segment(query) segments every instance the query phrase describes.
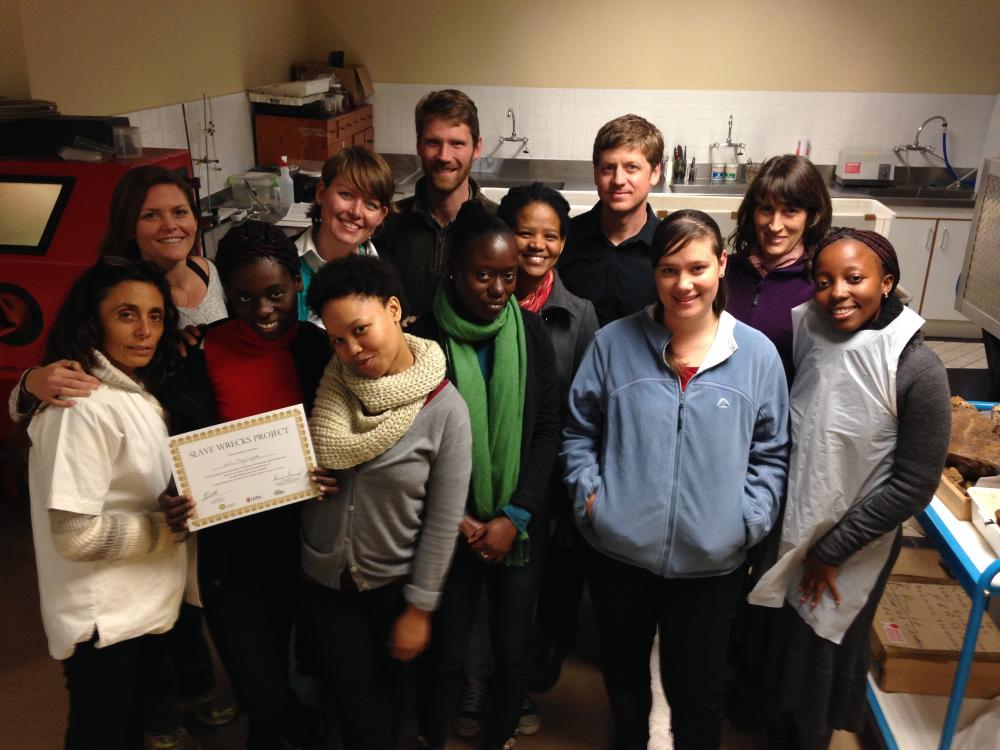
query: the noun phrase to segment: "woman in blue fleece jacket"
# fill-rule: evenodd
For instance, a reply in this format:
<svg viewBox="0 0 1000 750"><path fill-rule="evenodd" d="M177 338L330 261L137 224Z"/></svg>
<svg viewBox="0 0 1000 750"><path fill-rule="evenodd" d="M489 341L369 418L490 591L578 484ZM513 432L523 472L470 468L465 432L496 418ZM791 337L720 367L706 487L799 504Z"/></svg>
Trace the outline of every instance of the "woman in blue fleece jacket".
<svg viewBox="0 0 1000 750"><path fill-rule="evenodd" d="M569 395L569 414L562 447L566 482L584 545L584 565L597 617L603 673L615 723L615 748L646 748L651 700L649 653L658 626L662 685L671 707L675 745L679 748L718 748L723 720L723 677L729 634L743 591L746 549L764 537L775 521L786 482L789 446L787 387L783 367L773 344L764 335L724 313L726 256L717 223L701 211L677 211L661 224L654 235L652 263L660 303L601 328L581 363Z"/></svg>

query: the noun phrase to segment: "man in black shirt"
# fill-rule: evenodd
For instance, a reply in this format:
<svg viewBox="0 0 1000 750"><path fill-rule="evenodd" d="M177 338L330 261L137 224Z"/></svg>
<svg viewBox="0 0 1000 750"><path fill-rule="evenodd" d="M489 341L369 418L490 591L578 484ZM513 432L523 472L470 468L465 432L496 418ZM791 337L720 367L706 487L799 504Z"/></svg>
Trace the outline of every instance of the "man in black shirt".
<svg viewBox="0 0 1000 750"><path fill-rule="evenodd" d="M407 314L418 317L430 311L436 288L444 273L452 225L463 204L474 200L495 212L497 206L481 195L478 186L469 176L474 160L479 157L482 147L477 108L470 98L461 91L450 89L431 92L420 100L415 111L417 150L425 174L415 185L415 195L398 203L398 213L389 215L383 230L375 239L380 255L390 261L398 271L407 297Z"/></svg>
<svg viewBox="0 0 1000 750"><path fill-rule="evenodd" d="M650 191L660 178L664 146L661 132L644 118L629 114L608 122L598 131L593 150L594 180L600 200L592 210L572 219L565 248L557 266L560 276L570 291L593 302L602 325L642 309L657 300L650 258L650 242L659 221L646 202Z"/></svg>

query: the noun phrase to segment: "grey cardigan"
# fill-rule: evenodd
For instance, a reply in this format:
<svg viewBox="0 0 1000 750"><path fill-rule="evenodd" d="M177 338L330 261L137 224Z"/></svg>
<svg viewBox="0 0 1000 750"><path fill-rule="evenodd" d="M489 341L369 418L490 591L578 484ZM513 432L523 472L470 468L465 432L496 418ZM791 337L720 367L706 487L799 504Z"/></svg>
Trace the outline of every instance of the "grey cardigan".
<svg viewBox="0 0 1000 750"><path fill-rule="evenodd" d="M410 428L397 443L381 455L365 463L336 473L341 490L332 501L307 501L302 514L302 565L304 572L323 585L339 590L346 571L360 591L378 588L405 578L404 595L407 602L428 612L437 609L458 536L458 528L464 513L471 474L471 434L467 406L455 387L449 383L422 408Z"/></svg>

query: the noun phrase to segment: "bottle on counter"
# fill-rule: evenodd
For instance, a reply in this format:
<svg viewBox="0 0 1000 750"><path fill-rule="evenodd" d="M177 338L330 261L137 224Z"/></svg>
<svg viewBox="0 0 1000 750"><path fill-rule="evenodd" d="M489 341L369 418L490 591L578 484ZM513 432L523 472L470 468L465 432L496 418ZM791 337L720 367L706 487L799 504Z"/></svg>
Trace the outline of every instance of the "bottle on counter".
<svg viewBox="0 0 1000 750"><path fill-rule="evenodd" d="M290 176L290 171L287 156L280 156L280 175L278 181L280 203L287 208L291 206L294 202L294 184Z"/></svg>

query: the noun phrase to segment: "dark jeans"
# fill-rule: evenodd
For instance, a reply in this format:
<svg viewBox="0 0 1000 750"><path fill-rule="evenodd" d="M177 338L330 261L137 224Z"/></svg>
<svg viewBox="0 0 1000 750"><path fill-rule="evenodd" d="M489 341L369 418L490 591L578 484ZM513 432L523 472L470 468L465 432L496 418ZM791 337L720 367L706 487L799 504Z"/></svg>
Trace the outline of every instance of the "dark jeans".
<svg viewBox="0 0 1000 750"><path fill-rule="evenodd" d="M725 669L731 629L743 591L745 572L744 566L727 575L703 578L667 579L602 554L580 538L581 555L597 621L603 675L615 725L615 748L647 748L651 697L649 661L655 631L660 630L660 665L662 686L671 710L673 734L676 748L719 748L724 717Z"/></svg>
<svg viewBox="0 0 1000 750"><path fill-rule="evenodd" d="M203 631L203 617L201 608L183 602L177 620L169 635L170 654L176 681L177 690L147 709L145 720L145 729L150 735L166 734L176 729L181 724L177 700L194 698L204 695L213 689L215 682L211 656Z"/></svg>
<svg viewBox="0 0 1000 750"><path fill-rule="evenodd" d="M251 750L271 750L281 747L281 738L288 739L300 746L313 740L318 719L304 707L289 687L289 656L291 628L296 605L294 567L276 559L270 564L264 562L238 570L234 566L221 581L202 575L202 593L205 605L205 616L215 645L241 707L249 719L248 746Z"/></svg>
<svg viewBox="0 0 1000 750"><path fill-rule="evenodd" d="M307 582L302 589L298 633L306 636L315 649L316 665L330 690L336 707L344 748L348 750L390 750L395 747L402 719L404 679L407 664L393 659L388 652L387 645L394 622L406 607L402 582L362 592L355 589L335 590L314 582Z"/></svg>
<svg viewBox="0 0 1000 750"><path fill-rule="evenodd" d="M65 742L65 750L135 750L143 747L144 714L148 707L174 690L167 639L165 635L144 635L101 648L96 647L96 637L89 642L77 644L73 655L62 662L69 696L69 714Z"/></svg>
<svg viewBox="0 0 1000 750"><path fill-rule="evenodd" d="M551 521L551 539L542 563L544 567L538 596L537 615L539 634L542 641L553 644L563 656L573 648L578 628L578 612L584 584L583 572L574 540L575 531L571 514L567 512L559 515Z"/></svg>
<svg viewBox="0 0 1000 750"><path fill-rule="evenodd" d="M420 734L433 746L444 746L449 708L447 701L447 685L463 665L464 653L469 640L484 584L488 600L490 635L494 658L494 668L490 691L490 712L485 733L486 747L501 747L516 731L530 676L530 634L540 570L537 558L537 544L533 541L530 563L518 567L486 563L461 538L447 580L441 605L434 618L430 648L422 660L419 705Z"/></svg>

